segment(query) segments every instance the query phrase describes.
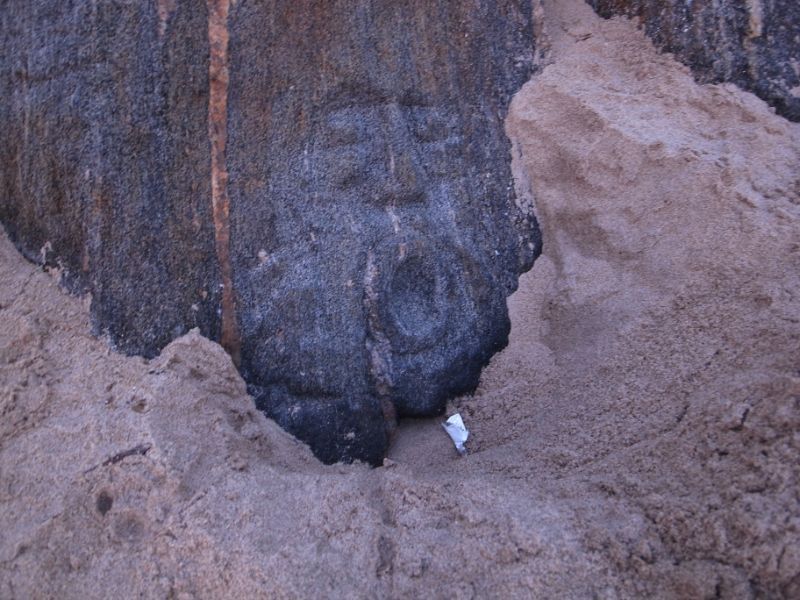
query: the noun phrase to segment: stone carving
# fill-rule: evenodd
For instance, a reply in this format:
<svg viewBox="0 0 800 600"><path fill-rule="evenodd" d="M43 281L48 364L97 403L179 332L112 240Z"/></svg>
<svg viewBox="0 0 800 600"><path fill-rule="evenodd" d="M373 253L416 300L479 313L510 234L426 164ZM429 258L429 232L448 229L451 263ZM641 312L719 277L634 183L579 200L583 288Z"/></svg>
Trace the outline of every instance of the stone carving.
<svg viewBox="0 0 800 600"><path fill-rule="evenodd" d="M165 10L119 2L75 4L34 18L24 11L3 7L3 101L12 132L35 96L52 115L77 119L86 126L50 147L14 141L1 162L7 196L0 215L19 247L34 257L44 242L54 240L47 261L63 263L77 289L93 292L93 323L124 351L152 356L171 339L195 326L231 351L260 409L307 443L321 459L381 462L396 417L441 413L447 398L475 387L482 365L506 343L509 325L505 300L541 248L535 216L515 201L510 169L511 149L502 127L510 97L532 75L534 50L533 11L530 1L370 0L209 0L207 5L179 0ZM13 73L45 46L55 53L71 40L69 27L81 27L88 66L74 83L45 72L41 77L59 93L31 95ZM26 185L41 181L32 169L17 183L15 164L47 153L71 219L69 225L28 211ZM61 24L54 38L41 39L49 18ZM61 102L77 90L81 92L73 104ZM135 22L152 28L140 35Z"/></svg>

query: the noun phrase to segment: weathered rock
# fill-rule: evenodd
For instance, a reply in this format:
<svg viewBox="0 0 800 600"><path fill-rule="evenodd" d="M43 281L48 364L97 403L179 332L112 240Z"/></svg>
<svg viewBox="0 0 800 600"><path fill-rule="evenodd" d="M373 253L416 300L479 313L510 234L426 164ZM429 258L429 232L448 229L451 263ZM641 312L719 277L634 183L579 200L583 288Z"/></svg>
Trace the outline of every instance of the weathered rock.
<svg viewBox="0 0 800 600"><path fill-rule="evenodd" d="M172 339L196 326L207 336L218 340L219 281L211 214L208 127L208 34L206 9L200 2L181 2L171 13L159 12L152 3L114 1L100 3L41 1L3 3L1 9L0 127L6 133L0 151L0 218L17 246L28 258L65 268L65 280L72 289L92 293L92 313L97 333L107 333L121 351L152 357Z"/></svg>
<svg viewBox="0 0 800 600"><path fill-rule="evenodd" d="M624 15L638 18L643 24L647 34L659 48L671 52L682 62L690 67L700 82L730 82L756 94L776 109L778 113L793 121L800 121L800 4L795 0L667 0L659 3L646 0L587 0L601 16Z"/></svg>
<svg viewBox="0 0 800 600"><path fill-rule="evenodd" d="M240 3L231 9L229 153L232 247L244 370L261 408L292 432L314 443L324 458L362 455L366 438L375 440L370 457L380 456L386 439L363 432L365 426L376 432L393 405L400 415L429 415L442 411L445 398L475 386L481 366L505 344L509 326L504 298L515 288L517 273L529 267L539 244L534 221L514 205L509 146L501 125L511 94L530 76L533 47L530 3L513 1L464 4L449 2L294 2Z"/></svg>
<svg viewBox="0 0 800 600"><path fill-rule="evenodd" d="M123 351L152 357L168 342L193 327L224 345L237 361L261 409L308 444L325 461L363 459L377 464L384 454L394 416L440 413L448 397L476 386L481 367L506 343L509 326L505 299L540 250L540 234L532 212L515 201L510 170L510 146L501 126L511 95L531 76L534 48L532 5L526 0L478 1L467 5L446 0L281 0L250 2L162 0L156 3L31 2L31 7L2 6L2 123L8 142L0 151L1 218L15 243L29 258L63 266L71 289L91 292L93 323Z"/></svg>

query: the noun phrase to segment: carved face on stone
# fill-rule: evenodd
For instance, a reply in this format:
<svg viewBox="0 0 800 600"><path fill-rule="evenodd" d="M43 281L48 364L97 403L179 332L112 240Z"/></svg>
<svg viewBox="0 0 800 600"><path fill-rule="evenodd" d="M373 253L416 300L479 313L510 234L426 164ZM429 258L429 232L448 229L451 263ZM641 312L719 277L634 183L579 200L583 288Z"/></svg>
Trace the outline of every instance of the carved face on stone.
<svg viewBox="0 0 800 600"><path fill-rule="evenodd" d="M453 170L463 152L464 135L458 118L449 107L416 101L410 95L399 98L376 98L349 105L345 98L329 103L314 131L311 188L341 207L351 221L360 221L356 236L361 246L352 255L350 265L362 302L370 391L390 401L402 416L423 416L441 412L446 393L469 387L477 372L469 366L486 358L481 348L502 345L507 329L504 291L498 286L492 293L492 280L481 267L472 232L458 227L459 215L468 204L468 190L462 174ZM343 246L334 235L330 243Z"/></svg>
<svg viewBox="0 0 800 600"><path fill-rule="evenodd" d="M382 459L395 416L440 415L448 398L473 388L490 356L506 344L509 325L505 298L516 286L517 273L530 266L540 243L534 217L516 206L510 172L510 149L501 127L507 96L491 96L510 85L500 77L476 73L479 83L466 82L459 70L420 80L428 49L420 45L398 63L379 48L352 54L354 45L365 43L374 31L338 32L327 23L320 47L308 45L296 51L303 60L243 79L250 61L258 61L257 49L232 46L233 72L241 79L231 81L231 114L243 116L228 126L237 154L229 156L235 289L242 341L242 368L258 406L327 461L358 458L376 463ZM425 10L420 3L387 4L386 13L409 33L405 10ZM287 54L271 53L277 61L287 61Z"/></svg>
<svg viewBox="0 0 800 600"><path fill-rule="evenodd" d="M373 420L392 420L394 411L402 417L440 414L448 397L472 388L489 357L505 344L508 331L505 276L518 265L498 269L494 263L509 254L481 209L492 201L474 193L483 183L464 158L467 149L463 123L450 107L398 98L377 98L349 103L341 96L323 105L291 160L285 201L274 207L274 222L293 223L292 234L270 250L270 239L263 239L263 248L253 246L253 264L247 276L252 303L242 309L245 365L260 406L290 430L306 431L312 418L337 430L336 418L353 412L374 413ZM347 421L341 436L363 439L364 434Z"/></svg>

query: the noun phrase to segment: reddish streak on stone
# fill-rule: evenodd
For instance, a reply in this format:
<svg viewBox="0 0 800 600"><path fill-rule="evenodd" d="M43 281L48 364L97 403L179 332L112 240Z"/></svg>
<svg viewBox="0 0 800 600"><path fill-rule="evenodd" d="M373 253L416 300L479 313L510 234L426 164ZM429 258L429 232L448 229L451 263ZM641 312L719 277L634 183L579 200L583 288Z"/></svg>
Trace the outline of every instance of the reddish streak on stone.
<svg viewBox="0 0 800 600"><path fill-rule="evenodd" d="M236 318L236 311L230 255L230 223L229 216L228 175L225 156L227 133L227 100L229 80L227 58L229 36L228 27L228 15L230 0L207 0L208 16L208 32L210 49L209 72L209 81L210 85L208 123L211 149L211 181L213 216L215 232L216 249L222 283L221 326L221 344L231 356L234 362L238 365L240 356L240 340Z"/></svg>

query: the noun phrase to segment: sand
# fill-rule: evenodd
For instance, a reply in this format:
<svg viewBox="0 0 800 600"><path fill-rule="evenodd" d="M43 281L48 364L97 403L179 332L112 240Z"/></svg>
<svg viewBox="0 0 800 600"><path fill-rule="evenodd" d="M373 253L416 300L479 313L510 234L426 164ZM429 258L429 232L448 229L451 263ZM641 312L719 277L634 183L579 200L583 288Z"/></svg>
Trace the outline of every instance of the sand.
<svg viewBox="0 0 800 600"><path fill-rule="evenodd" d="M193 332L171 343L154 361L118 355L90 333L86 298L69 297L58 285L58 274L23 261L3 235L0 244L0 598L203 597L564 597L800 597L800 127L777 116L761 100L732 86L698 86L684 67L656 51L630 21L599 19L578 0L544 4L544 26L551 47L544 70L516 95L507 121L519 194L537 207L545 235L545 252L509 301L513 324L510 344L485 370L477 393L451 402L472 432L468 456L460 459L436 419L402 423L384 467L323 466L301 445L257 412L230 360L220 347Z"/></svg>

